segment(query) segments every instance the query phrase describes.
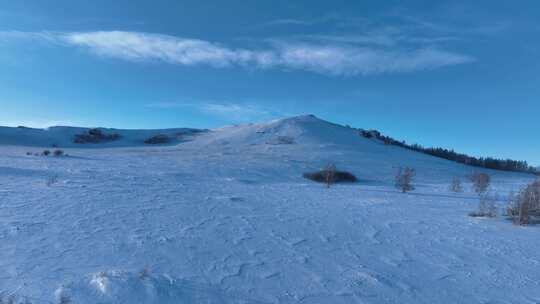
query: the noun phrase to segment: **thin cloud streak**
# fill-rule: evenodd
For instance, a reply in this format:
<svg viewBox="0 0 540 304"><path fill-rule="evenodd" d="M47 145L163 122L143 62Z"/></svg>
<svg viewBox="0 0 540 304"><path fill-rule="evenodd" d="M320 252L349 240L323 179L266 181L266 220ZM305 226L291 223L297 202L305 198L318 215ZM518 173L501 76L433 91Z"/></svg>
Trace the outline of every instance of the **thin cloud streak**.
<svg viewBox="0 0 540 304"><path fill-rule="evenodd" d="M210 102L192 103L170 102L152 103L147 105L148 108L161 109L169 109L188 108L193 109L201 113L218 117L222 119L239 122L251 121L251 120L283 115L283 113L278 113L252 103L240 103L226 102L208 101Z"/></svg>
<svg viewBox="0 0 540 304"><path fill-rule="evenodd" d="M401 49L397 46L383 48L375 46L359 46L329 39L316 42L277 41L262 49L231 48L218 43L203 40L183 38L167 35L136 32L109 31L54 33L49 32L37 33L28 33L20 32L12 33L0 32L0 38L23 38L53 40L59 44L83 48L95 55L135 62L157 61L184 66L210 66L215 68L238 67L262 69L277 68L287 70L299 70L334 76L348 76L411 72L467 63L474 61L474 57L432 47L426 47Z"/></svg>
<svg viewBox="0 0 540 304"><path fill-rule="evenodd" d="M180 65L195 65L204 64L216 67L226 67L237 64L241 65L252 63L264 65L266 61L266 56L271 55L264 52L258 52L242 49L231 49L203 40L179 38L167 35L116 31L102 32L69 33L62 36L63 40L70 44L86 48L97 54L120 59L136 61L157 60Z"/></svg>
<svg viewBox="0 0 540 304"><path fill-rule="evenodd" d="M42 41L55 42L59 42L59 33L45 31L39 32L35 32L13 31L0 31L0 42L23 41Z"/></svg>
<svg viewBox="0 0 540 304"><path fill-rule="evenodd" d="M284 66L325 74L337 76L372 75L376 74L409 72L434 69L446 66L461 64L470 62L475 60L471 57L432 48L427 48L410 51L393 51L383 50L366 47L326 46L315 46L308 44L300 44L296 45L286 45L281 49Z"/></svg>

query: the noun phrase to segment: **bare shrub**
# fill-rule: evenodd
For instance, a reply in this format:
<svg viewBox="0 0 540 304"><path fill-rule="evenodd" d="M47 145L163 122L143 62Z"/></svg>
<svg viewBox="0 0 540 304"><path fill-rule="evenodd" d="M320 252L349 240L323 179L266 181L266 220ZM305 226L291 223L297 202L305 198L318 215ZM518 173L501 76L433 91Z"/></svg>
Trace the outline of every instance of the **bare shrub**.
<svg viewBox="0 0 540 304"><path fill-rule="evenodd" d="M529 185L524 189L517 195L512 195L509 201L509 205L507 209L507 215L511 217L516 225L528 225L531 221L531 217L540 217L540 180L538 180L533 183Z"/></svg>
<svg viewBox="0 0 540 304"><path fill-rule="evenodd" d="M490 186L491 178L488 174L484 173L473 173L469 178L472 184L473 189L476 193L480 195L486 192Z"/></svg>
<svg viewBox="0 0 540 304"><path fill-rule="evenodd" d="M312 180L316 182L325 183L329 188L333 183L352 182L356 182L357 178L352 173L344 171L338 171L335 165L329 163L326 168L320 171L311 173L304 173L303 177Z"/></svg>
<svg viewBox="0 0 540 304"><path fill-rule="evenodd" d="M44 150L42 153L43 156L49 156L51 154L50 150Z"/></svg>
<svg viewBox="0 0 540 304"><path fill-rule="evenodd" d="M159 134L149 138L144 141L145 144L165 144L170 142L171 140L172 139L168 136L163 134Z"/></svg>
<svg viewBox="0 0 540 304"><path fill-rule="evenodd" d="M278 136L277 139L277 144L294 144L295 142L294 138L289 136Z"/></svg>
<svg viewBox="0 0 540 304"><path fill-rule="evenodd" d="M58 149L54 151L53 154L53 155L57 157L62 156L64 155L64 151L59 149Z"/></svg>
<svg viewBox="0 0 540 304"><path fill-rule="evenodd" d="M511 193L508 199L508 204L506 214L508 216L512 219L513 223L517 225L528 225L530 216L529 215L529 208L528 204L523 204L520 199L520 195L518 195Z"/></svg>
<svg viewBox="0 0 540 304"><path fill-rule="evenodd" d="M267 143L267 144L274 145L289 145L294 144L296 143L294 138L289 136L276 136L278 137L271 138Z"/></svg>
<svg viewBox="0 0 540 304"><path fill-rule="evenodd" d="M87 133L79 134L75 135L74 142L78 144L85 144L89 143L91 144L95 144L114 141L119 139L122 137L118 134L114 133L110 134L106 134L104 133L99 129L91 129L86 132Z"/></svg>
<svg viewBox="0 0 540 304"><path fill-rule="evenodd" d="M414 190L415 188L412 184L414 177L416 173L414 169L408 167L404 168L400 167L395 177L395 187L400 190L404 193Z"/></svg>
<svg viewBox="0 0 540 304"><path fill-rule="evenodd" d="M462 184L460 179L456 177L454 177L450 186L450 191L457 193L459 193L463 192L463 189Z"/></svg>
<svg viewBox="0 0 540 304"><path fill-rule="evenodd" d="M360 133L360 135L364 137L369 139L374 138L381 138L381 133L379 131L375 130L361 130Z"/></svg>
<svg viewBox="0 0 540 304"><path fill-rule="evenodd" d="M496 195L497 196L491 196L487 194L482 194L481 196L480 194L478 209L476 212L473 212L469 213L469 216L476 217L496 217L497 215L497 210L496 203L499 199L500 198Z"/></svg>

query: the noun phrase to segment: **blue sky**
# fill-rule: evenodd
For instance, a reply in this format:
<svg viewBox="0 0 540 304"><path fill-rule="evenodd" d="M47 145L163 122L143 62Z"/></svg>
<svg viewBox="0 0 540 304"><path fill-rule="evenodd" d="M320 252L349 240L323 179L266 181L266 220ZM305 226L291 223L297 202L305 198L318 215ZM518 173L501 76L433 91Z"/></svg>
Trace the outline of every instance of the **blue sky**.
<svg viewBox="0 0 540 304"><path fill-rule="evenodd" d="M540 39L540 3L536 1L415 1L316 1L191 1L80 0L28 1L4 1L0 6L0 124L42 127L52 125L110 126L123 128L210 127L309 113L331 121L363 128L376 128L394 137L431 146L443 146L472 154L523 159L540 166L540 143L538 139L540 108Z"/></svg>

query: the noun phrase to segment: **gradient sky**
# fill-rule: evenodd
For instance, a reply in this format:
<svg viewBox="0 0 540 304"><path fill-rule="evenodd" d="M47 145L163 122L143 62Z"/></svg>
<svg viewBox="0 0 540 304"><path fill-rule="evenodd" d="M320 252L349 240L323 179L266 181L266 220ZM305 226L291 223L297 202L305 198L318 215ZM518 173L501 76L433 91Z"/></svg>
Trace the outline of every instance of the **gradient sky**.
<svg viewBox="0 0 540 304"><path fill-rule="evenodd" d="M441 146L476 155L523 159L540 166L540 59L540 1L406 1L285 1L193 1L77 0L33 1L2 1L0 8L0 125L25 125L39 127L55 125L107 126L123 128L210 127L309 113L331 121L363 128L375 128L393 137L428 146Z"/></svg>

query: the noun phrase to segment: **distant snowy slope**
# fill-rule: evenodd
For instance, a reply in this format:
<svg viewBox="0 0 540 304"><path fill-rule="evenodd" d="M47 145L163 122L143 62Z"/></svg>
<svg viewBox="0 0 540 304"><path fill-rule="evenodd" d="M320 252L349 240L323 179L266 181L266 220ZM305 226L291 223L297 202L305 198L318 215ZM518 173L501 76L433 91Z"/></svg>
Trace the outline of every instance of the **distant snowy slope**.
<svg viewBox="0 0 540 304"><path fill-rule="evenodd" d="M138 146L144 145L144 141L156 135L164 135L170 137L172 144L181 142L189 139L193 135L201 132L202 130L186 128L147 130L129 130L102 128L97 129L106 134L119 134L118 140L96 144L78 144L74 142L76 135L84 134L92 129L88 128L57 126L45 129L41 129L21 127L14 128L10 127L0 127L0 145L27 146L49 147L56 146L64 148L71 147L115 147Z"/></svg>
<svg viewBox="0 0 540 304"><path fill-rule="evenodd" d="M228 142L236 144L245 144L249 145L260 144L279 144L281 139L287 138L294 139L294 143L344 144L348 145L358 143L364 140L358 136L358 132L353 129L348 128L322 120L312 115L303 115L294 117L276 120L268 122L235 126L229 126L213 130L217 133L211 139L217 142Z"/></svg>
<svg viewBox="0 0 540 304"><path fill-rule="evenodd" d="M312 115L304 115L265 122L230 126L208 130L203 130L184 128L156 130L129 130L98 128L104 134L118 134L120 138L111 142L79 144L74 142L76 135L88 133L89 128L67 127L53 127L46 129L18 128L0 127L0 145L73 148L128 147L145 146L144 141L156 135L166 135L172 139L168 145L178 145L182 149L192 150L191 153L211 153L233 155L248 155L260 158L270 158L285 155L294 164L304 166L304 170L315 170L333 162L341 169L358 168L369 171L370 178L384 178L386 182L390 182L396 169L400 167L413 167L423 175L426 180L436 180L451 175L461 176L476 171L486 171L492 174L502 174L501 172L468 166L385 143L375 138L368 139L360 135L358 130L329 122ZM273 162L263 163L259 165L268 165L269 172L277 171ZM273 177L279 179L282 173L274 172ZM232 159L233 162L237 160L246 161L246 157ZM352 172L361 176L365 172Z"/></svg>
<svg viewBox="0 0 540 304"><path fill-rule="evenodd" d="M185 149L194 148L218 154L236 155L244 157L232 159L232 162L239 161L238 167L243 167L249 156L255 156L260 159L280 157L282 161L288 162L290 166L298 166L297 172L313 171L332 163L345 170L350 170L364 181L391 183L394 177L395 171L400 167L413 167L424 181L439 182L446 179L450 176L464 176L476 171L487 172L493 175L506 175L525 176L519 173L505 173L498 171L468 166L393 145L388 145L375 138L368 139L360 135L358 130L325 121L312 115L305 115L261 123L223 127L199 136L194 141L181 145ZM288 178L282 170L276 168L275 162L259 162L259 166L268 165L265 168L274 179Z"/></svg>

